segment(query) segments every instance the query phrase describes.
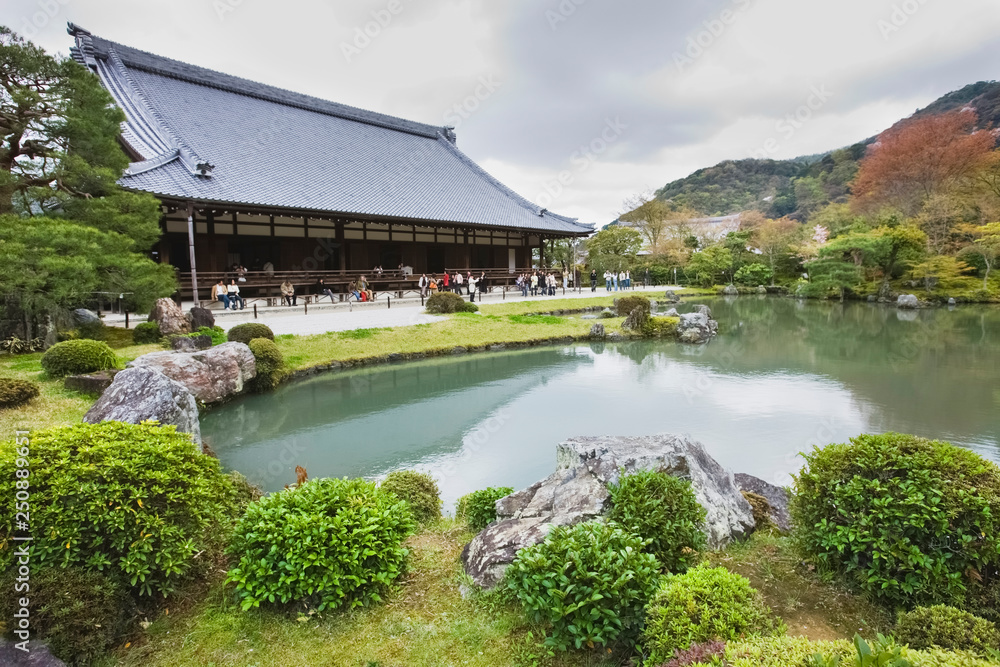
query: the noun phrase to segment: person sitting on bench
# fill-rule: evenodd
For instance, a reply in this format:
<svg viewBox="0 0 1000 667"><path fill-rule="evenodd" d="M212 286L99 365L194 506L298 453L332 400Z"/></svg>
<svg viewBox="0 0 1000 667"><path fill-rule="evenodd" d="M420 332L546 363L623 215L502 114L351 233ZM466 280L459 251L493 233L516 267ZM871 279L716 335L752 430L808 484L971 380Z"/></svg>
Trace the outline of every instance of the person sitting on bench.
<svg viewBox="0 0 1000 667"><path fill-rule="evenodd" d="M280 286L280 292L287 306L293 306L297 304L297 298L294 286L287 278Z"/></svg>
<svg viewBox="0 0 1000 667"><path fill-rule="evenodd" d="M335 298L333 293L331 289L326 285L323 278L319 278L316 284L317 303L319 298L323 296L327 296L330 298L331 302L335 302Z"/></svg>
<svg viewBox="0 0 1000 667"><path fill-rule="evenodd" d="M236 310L239 304L239 310L243 310L245 307L245 301L240 293L240 289L235 279L231 279L230 283L227 287L228 296L232 309Z"/></svg>
<svg viewBox="0 0 1000 667"><path fill-rule="evenodd" d="M218 283L213 286L211 293L212 300L217 300L223 304L223 309L225 310L229 309L230 304L229 300L228 291L223 279L220 279Z"/></svg>

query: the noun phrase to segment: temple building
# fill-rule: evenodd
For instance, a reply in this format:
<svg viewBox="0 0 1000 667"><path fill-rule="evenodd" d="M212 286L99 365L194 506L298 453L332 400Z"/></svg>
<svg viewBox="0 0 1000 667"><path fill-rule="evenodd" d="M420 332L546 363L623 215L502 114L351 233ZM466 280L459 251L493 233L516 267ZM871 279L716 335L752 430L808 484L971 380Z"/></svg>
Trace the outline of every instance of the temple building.
<svg viewBox="0 0 1000 667"><path fill-rule="evenodd" d="M132 162L119 183L127 189L152 193L162 202L164 233L154 253L178 269L184 297L191 297L192 257L203 289L237 264L255 272L298 275L303 283L319 275L336 278L382 266L391 272L404 265L418 275L460 269L520 270L532 266L532 252L547 239L588 236L593 228L535 205L497 181L457 148L454 129L405 120L308 96L168 59L98 37L71 23L72 57L96 73L126 115L120 139Z"/></svg>

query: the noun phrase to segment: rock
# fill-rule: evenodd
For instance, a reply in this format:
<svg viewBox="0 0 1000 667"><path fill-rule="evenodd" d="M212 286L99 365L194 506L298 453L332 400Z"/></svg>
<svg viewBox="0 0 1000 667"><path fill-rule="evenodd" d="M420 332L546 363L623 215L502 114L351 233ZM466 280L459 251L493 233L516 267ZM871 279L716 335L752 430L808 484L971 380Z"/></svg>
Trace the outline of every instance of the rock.
<svg viewBox="0 0 1000 667"><path fill-rule="evenodd" d="M105 421L118 421L135 424L148 420L156 420L162 425L175 425L178 431L191 434L193 440L200 445L201 439L198 409L194 395L182 384L171 379L159 370L151 367L132 367L117 373L111 385L84 417L84 422L93 424Z"/></svg>
<svg viewBox="0 0 1000 667"><path fill-rule="evenodd" d="M69 376L64 379L64 388L91 394L101 394L111 385L115 376L119 372L116 370L107 370L83 375L75 375Z"/></svg>
<svg viewBox="0 0 1000 667"><path fill-rule="evenodd" d="M623 323L621 328L632 331L641 331L648 320L649 316L648 311L641 307L635 307L629 314Z"/></svg>
<svg viewBox="0 0 1000 667"><path fill-rule="evenodd" d="M593 314L584 314L586 315L582 315L580 319L587 320L591 320L598 319L598 316Z"/></svg>
<svg viewBox="0 0 1000 667"><path fill-rule="evenodd" d="M679 303L681 299L671 290L667 290L665 293L665 301L668 303Z"/></svg>
<svg viewBox="0 0 1000 667"><path fill-rule="evenodd" d="M948 299L947 304L950 305L956 305L957 303L956 299L952 297Z"/></svg>
<svg viewBox="0 0 1000 667"><path fill-rule="evenodd" d="M191 332L190 324L181 309L173 299L167 298L161 298L156 301L147 321L158 322L162 336L167 336L175 334L186 334Z"/></svg>
<svg viewBox="0 0 1000 667"><path fill-rule="evenodd" d="M78 325L94 325L101 324L101 320L99 316L91 310L80 308L72 311L73 320Z"/></svg>
<svg viewBox="0 0 1000 667"><path fill-rule="evenodd" d="M463 346L454 346L450 351L451 354L456 355L466 354L469 350Z"/></svg>
<svg viewBox="0 0 1000 667"><path fill-rule="evenodd" d="M706 531L710 545L717 549L732 540L747 534L754 528L752 509L736 487L732 476L707 454L701 444L682 437L660 435L641 437L577 437L559 444L557 450L557 471L545 479L495 502L498 519L473 538L463 551L462 560L465 570L477 585L489 589L498 583L519 549L541 542L554 525L571 525L603 517L609 509L608 485L617 483L623 469L627 473L651 469L666 472L691 480L696 497L707 510Z"/></svg>
<svg viewBox="0 0 1000 667"><path fill-rule="evenodd" d="M201 402L207 404L217 403L243 391L246 382L256 375L255 359L246 343L228 342L207 350L189 353L171 352L156 352L141 356L130 363L128 367L145 367L157 369L173 380L182 384Z"/></svg>
<svg viewBox="0 0 1000 667"><path fill-rule="evenodd" d="M759 285L756 289L756 293L759 294L765 295L768 293L767 288L763 285Z"/></svg>
<svg viewBox="0 0 1000 667"><path fill-rule="evenodd" d="M734 481L737 487L742 491L756 494L766 498L770 506L769 518L781 532L790 532L792 526L789 508L790 494L786 489L776 486L756 477L738 472L734 477Z"/></svg>
<svg viewBox="0 0 1000 667"><path fill-rule="evenodd" d="M502 343L496 343L498 344L493 344L489 346L489 350L494 352L498 351L502 351L506 350L506 345Z"/></svg>
<svg viewBox="0 0 1000 667"><path fill-rule="evenodd" d="M877 296L875 295L869 295L867 298L867 302L872 303L876 302L877 300Z"/></svg>
<svg viewBox="0 0 1000 667"><path fill-rule="evenodd" d="M650 299L650 310L652 313L656 313L658 309L658 304L656 300L652 299Z"/></svg>
<svg viewBox="0 0 1000 667"><path fill-rule="evenodd" d="M623 469L626 473L644 470L657 470L690 480L697 499L707 511L706 530L709 546L720 549L732 540L748 535L754 527L751 509L736 487L733 476L709 455L701 444L685 437L662 434L651 436L589 436L572 438L558 445L556 459L558 468L582 465L606 484L616 484Z"/></svg>
<svg viewBox="0 0 1000 667"><path fill-rule="evenodd" d="M718 333L718 322L702 312L681 314L677 329L677 335L680 342L692 344L701 344L706 343Z"/></svg>
<svg viewBox="0 0 1000 667"><path fill-rule="evenodd" d="M605 336L605 328L603 324L599 323L592 324L589 334L590 338L599 339L603 339Z"/></svg>
<svg viewBox="0 0 1000 667"><path fill-rule="evenodd" d="M919 299L914 295L909 294L905 295L899 295L897 298L896 304L898 308L913 309L919 308L920 304Z"/></svg>
<svg viewBox="0 0 1000 667"><path fill-rule="evenodd" d="M722 294L729 296L738 296L739 292L738 288L731 284L723 287Z"/></svg>
<svg viewBox="0 0 1000 667"><path fill-rule="evenodd" d="M676 309L677 308L670 308L665 312L665 316L668 317L680 317L680 315Z"/></svg>
<svg viewBox="0 0 1000 667"><path fill-rule="evenodd" d="M181 352L191 352L208 349L212 347L212 338L208 335L201 335L199 336L178 336L171 339L171 347L174 351Z"/></svg>
<svg viewBox="0 0 1000 667"><path fill-rule="evenodd" d="M30 650L27 653L15 647L15 641L0 639L0 665L7 667L65 667L66 663L52 655L47 645L40 643L37 639L31 638L28 646Z"/></svg>
<svg viewBox="0 0 1000 667"><path fill-rule="evenodd" d="M712 320L713 316L711 309L707 305L699 304L694 307L696 312L704 315L708 318Z"/></svg>
<svg viewBox="0 0 1000 667"><path fill-rule="evenodd" d="M192 330L195 331L203 327L211 328L215 326L215 317L211 310L201 307L192 307L187 316L188 321Z"/></svg>
<svg viewBox="0 0 1000 667"><path fill-rule="evenodd" d="M620 332L616 331L612 331L607 333L606 339L609 341L620 341L625 338Z"/></svg>

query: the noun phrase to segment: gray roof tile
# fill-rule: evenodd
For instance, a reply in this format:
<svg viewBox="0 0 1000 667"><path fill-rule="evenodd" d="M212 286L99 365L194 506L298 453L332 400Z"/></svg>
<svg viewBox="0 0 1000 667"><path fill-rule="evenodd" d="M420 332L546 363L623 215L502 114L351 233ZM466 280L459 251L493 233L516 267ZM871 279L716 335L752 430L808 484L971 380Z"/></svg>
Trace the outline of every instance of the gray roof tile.
<svg viewBox="0 0 1000 667"><path fill-rule="evenodd" d="M299 94L153 55L96 37L70 23L70 34L76 36L75 59L95 70L128 117L122 137L144 160L133 164L120 181L123 186L169 198L337 213L405 218L571 234L589 233L592 227L539 208L501 184L456 147L451 129L400 119Z"/></svg>

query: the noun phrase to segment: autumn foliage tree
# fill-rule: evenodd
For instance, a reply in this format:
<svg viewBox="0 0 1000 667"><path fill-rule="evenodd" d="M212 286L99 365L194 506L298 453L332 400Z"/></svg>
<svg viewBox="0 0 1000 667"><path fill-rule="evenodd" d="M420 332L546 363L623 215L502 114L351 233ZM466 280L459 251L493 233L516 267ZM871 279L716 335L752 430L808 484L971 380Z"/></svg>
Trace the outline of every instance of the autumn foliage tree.
<svg viewBox="0 0 1000 667"><path fill-rule="evenodd" d="M883 133L861 161L858 175L853 184L854 202L859 211L873 211L887 207L895 208L908 217L917 216L928 199L959 187L976 172L992 151L995 141L993 134L985 130L976 130L977 116L973 110L962 110L939 115L913 118Z"/></svg>

